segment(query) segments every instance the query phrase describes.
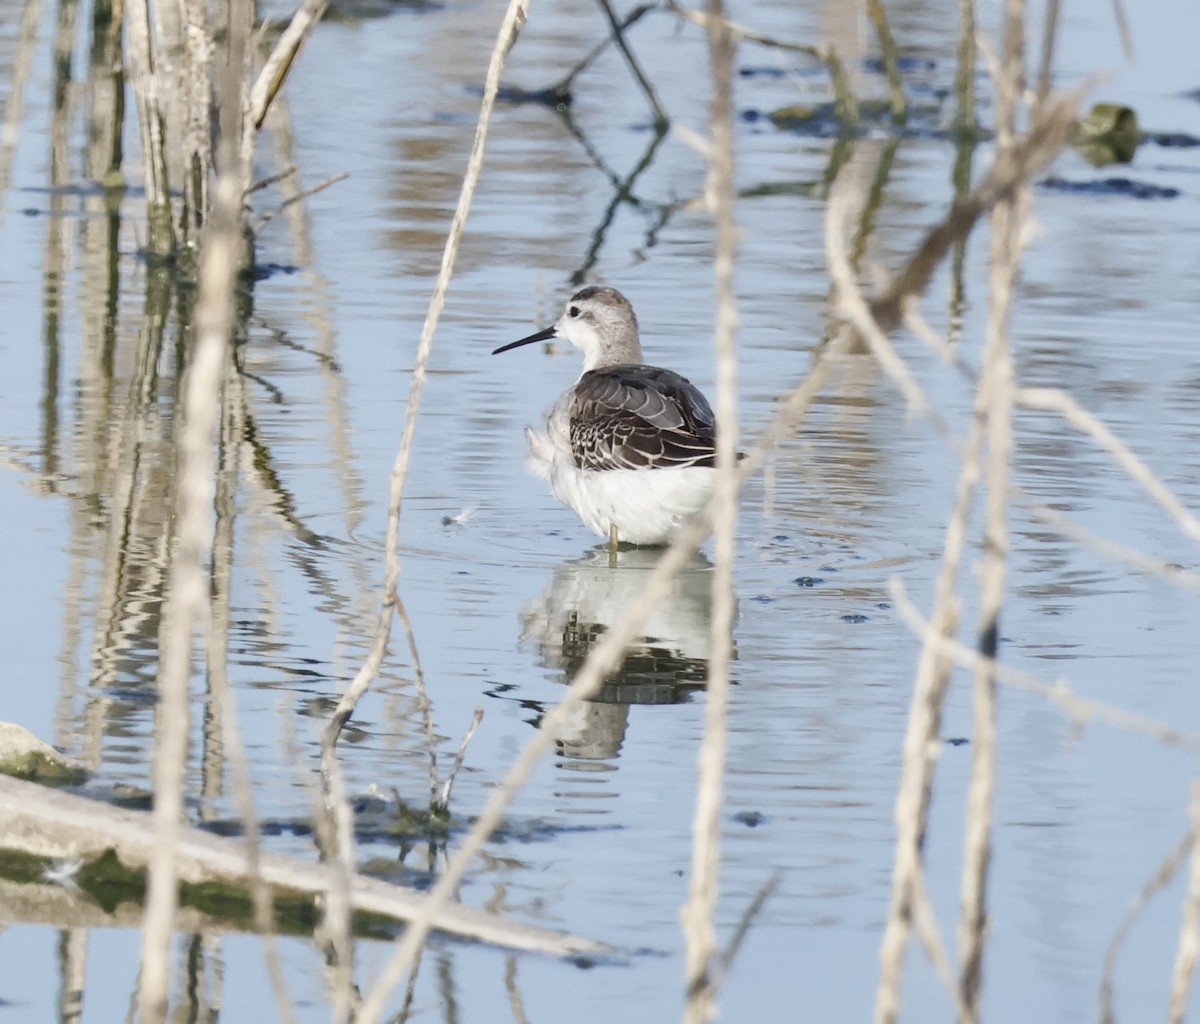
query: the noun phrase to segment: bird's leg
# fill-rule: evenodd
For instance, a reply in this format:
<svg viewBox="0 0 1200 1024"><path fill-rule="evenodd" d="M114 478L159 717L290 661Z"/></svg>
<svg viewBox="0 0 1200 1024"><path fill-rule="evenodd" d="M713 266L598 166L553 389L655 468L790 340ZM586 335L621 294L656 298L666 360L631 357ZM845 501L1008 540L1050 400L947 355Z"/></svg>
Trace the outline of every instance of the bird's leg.
<svg viewBox="0 0 1200 1024"><path fill-rule="evenodd" d="M618 549L618 534L616 524L610 522L610 536L609 545L610 559L615 559Z"/></svg>

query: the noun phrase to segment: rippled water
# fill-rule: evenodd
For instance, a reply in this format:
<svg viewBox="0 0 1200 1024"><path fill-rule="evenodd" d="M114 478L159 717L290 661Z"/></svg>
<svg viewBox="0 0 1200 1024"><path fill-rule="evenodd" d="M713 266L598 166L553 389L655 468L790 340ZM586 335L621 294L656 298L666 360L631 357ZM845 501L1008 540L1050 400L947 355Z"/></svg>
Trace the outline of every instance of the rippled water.
<svg viewBox="0 0 1200 1024"><path fill-rule="evenodd" d="M473 130L480 78L500 11L452 4L321 25L289 87L290 149L280 126L260 152L263 176L294 160L307 186L345 170L352 175L266 226L247 334L239 349L227 443L233 531L229 667L264 817L305 821L317 730L367 650L380 571L387 478L401 429L417 340ZM454 793L454 813L470 819L594 640L617 618L648 571L652 554L623 551L616 565L522 467L522 431L578 373L577 360L527 349L493 360L490 350L550 321L578 278L617 285L639 310L648 356L712 391L712 228L694 206L705 179L701 159L677 137L655 140L644 102L611 52L577 82L571 123L534 103L501 107L432 363L402 527L403 591L447 760L479 705L486 711ZM742 505L720 923L727 938L753 894L778 870L782 883L750 934L721 996L725 1020L861 1020L870 1012L891 867L892 809L917 645L890 605L893 577L927 610L958 461L865 356L851 358ZM0 719L19 722L89 762L97 789L148 782L179 338L170 314L159 349L134 210L113 225L77 163L82 131L76 120L67 193L48 191L52 12L44 16L1 223L0 560L11 583L0 592ZM678 917L686 886L709 622L708 559L698 555L647 628L647 637L514 804L509 829L471 876L463 898L646 953L594 970L443 942L428 955L416 994L418 1020L531 1019L664 1021L678 1015L683 972ZM1103 952L1130 900L1185 830L1193 756L1099 723L1080 734L1044 699L1003 690L985 1003L988 1019L1093 1020ZM1066 387L1125 439L1192 509L1200 509L1200 353L1195 344L1199 150L1145 145L1132 168L1096 171L1068 152L1054 172L1075 182L1122 176L1181 192L1159 201L1036 190L1042 234L1025 259L1013 335L1022 384ZM1016 504L1002 650L1005 661L1136 713L1199 732L1200 615L1194 595L1065 538ZM740 395L748 435L768 421L777 395L803 377L828 324L822 190L835 140L774 129L760 113L827 97L822 76L774 51L743 47L738 88ZM1195 570L1196 550L1095 445L1047 414L1020 413L1014 467L1020 488L1093 532ZM1060 33L1064 82L1112 68L1094 96L1132 104L1148 130L1200 133L1185 6L1131 11L1138 62L1126 63L1109 10L1072 10ZM863 259L892 270L952 198L953 145L930 131L895 140L879 132L854 142L842 172L883 189ZM383 675L354 718L343 756L349 784L422 800L428 776L410 658L399 634ZM1119 1018L1159 1017L1165 1008L1183 888L1178 878L1149 907L1117 963ZM673 118L704 128L706 45L700 32L653 13L630 36ZM0 935L0 1016L55 1014L69 933L18 923ZM593 4L534 5L506 79L526 89L551 85L605 30ZM928 884L944 936L954 936L969 744L944 745L927 847ZM273 1014L256 939L232 936L179 945L228 1021ZM917 97L951 111L955 4L888 4ZM116 929L86 935L85 1019L115 1020L135 986L137 934ZM924 310L939 329L954 320L964 361L978 365L986 308L986 239L969 244L958 312L948 271L934 279ZM816 8L769 2L733 11L736 18L784 38L853 47L863 26ZM211 712L199 678L189 797L196 820L234 816L211 750ZM896 340L942 416L962 434L972 393L912 336ZM308 942L282 943L300 1019L326 1017L319 957ZM904 981L909 1020L953 1010L919 954ZM955 677L942 735L970 739L969 679ZM102 238L119 230L118 302L105 319ZM0 78L12 77L18 7L0 4ZM359 976L369 980L389 950L362 943ZM391 845L369 841L361 858L395 858ZM306 837L280 834L278 848L308 852Z"/></svg>

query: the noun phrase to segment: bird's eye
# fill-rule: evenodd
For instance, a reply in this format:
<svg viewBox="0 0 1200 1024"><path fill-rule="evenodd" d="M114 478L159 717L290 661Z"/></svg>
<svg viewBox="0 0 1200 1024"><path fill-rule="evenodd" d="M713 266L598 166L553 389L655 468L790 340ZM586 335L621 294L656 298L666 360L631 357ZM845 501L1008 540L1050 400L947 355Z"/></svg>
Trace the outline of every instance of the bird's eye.
<svg viewBox="0 0 1200 1024"><path fill-rule="evenodd" d="M580 313L580 308L574 305L569 307L568 311L568 315L573 318L579 317Z"/></svg>

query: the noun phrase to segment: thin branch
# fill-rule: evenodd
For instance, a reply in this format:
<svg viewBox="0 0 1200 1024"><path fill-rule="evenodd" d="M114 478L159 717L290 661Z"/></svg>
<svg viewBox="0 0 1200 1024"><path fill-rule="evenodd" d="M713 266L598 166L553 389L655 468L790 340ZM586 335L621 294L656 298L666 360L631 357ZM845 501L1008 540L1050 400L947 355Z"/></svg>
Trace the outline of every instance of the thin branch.
<svg viewBox="0 0 1200 1024"><path fill-rule="evenodd" d="M716 236L715 271L717 389L717 476L713 507L715 527L715 563L712 579L712 615L706 692L705 733L698 760L697 799L692 828L692 871L689 897L682 914L686 944L684 1020L690 1024L706 1024L716 1015L715 914L718 891L720 816L727 745L727 723L734 610L733 567L736 550L737 476L737 315L734 286L737 232L734 216L734 153L732 79L736 43L725 19L723 0L709 0L707 26L712 72L709 161L706 194L714 219Z"/></svg>
<svg viewBox="0 0 1200 1024"><path fill-rule="evenodd" d="M281 35L263 67L250 92L249 101L249 115L246 122L247 134L261 130L271 104L295 62L301 50L328 6L329 0L304 0Z"/></svg>
<svg viewBox="0 0 1200 1024"><path fill-rule="evenodd" d="M449 808L450 800L453 786L458 774L462 767L467 749L476 731L484 716L484 710L482 706L477 706L474 712L471 723L461 742L444 785L435 806L445 810Z"/></svg>
<svg viewBox="0 0 1200 1024"><path fill-rule="evenodd" d="M1193 842L1191 869L1187 892L1183 903L1181 926L1172 978L1171 994L1167 1017L1169 1024L1183 1024L1197 963L1200 958L1200 858L1199 847ZM1191 805L1191 830L1193 835L1200 833L1200 782L1194 782Z"/></svg>
<svg viewBox="0 0 1200 1024"><path fill-rule="evenodd" d="M743 912L734 933L725 948L720 954L714 967L712 982L714 989L719 989L724 980L728 975L750 929L777 889L782 876L777 870L759 890Z"/></svg>
<svg viewBox="0 0 1200 1024"><path fill-rule="evenodd" d="M253 229L254 233L258 234L267 223L280 213L284 212L287 208L316 194L349 177L351 172L343 171L329 177L310 188L289 197L272 209L265 212L256 222ZM255 188L261 187L261 183Z"/></svg>
<svg viewBox="0 0 1200 1024"><path fill-rule="evenodd" d="M1113 1005L1113 996L1116 956L1145 905L1156 892L1168 885L1186 857L1192 852L1197 836L1196 827L1189 827L1188 831L1160 865L1153 876L1134 897L1105 952L1099 1002L1101 1024L1115 1024Z"/></svg>
<svg viewBox="0 0 1200 1024"><path fill-rule="evenodd" d="M425 684L423 671L414 631L405 606L398 592L393 592L393 601L396 612L401 621L408 643L410 658L412 663L417 700L425 735L426 751L429 764L429 808L434 809L438 803L439 772L437 762L437 746L431 704ZM448 798L444 803L448 805Z"/></svg>

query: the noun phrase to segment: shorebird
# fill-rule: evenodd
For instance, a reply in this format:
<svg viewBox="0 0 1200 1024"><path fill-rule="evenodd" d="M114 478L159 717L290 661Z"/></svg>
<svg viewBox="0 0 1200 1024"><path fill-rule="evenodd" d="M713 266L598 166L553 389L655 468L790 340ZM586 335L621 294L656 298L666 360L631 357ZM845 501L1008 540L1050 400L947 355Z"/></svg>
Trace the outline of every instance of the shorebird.
<svg viewBox="0 0 1200 1024"><path fill-rule="evenodd" d="M715 484L716 430L712 409L702 393L678 372L644 364L636 317L628 300L614 288L588 286L571 296L558 320L548 328L494 350L493 354L560 337L583 351L584 368L577 382L565 391L548 412L543 429L526 427L528 471L548 481L555 496L575 511L590 530L616 544L657 545L667 544L688 519L707 504Z"/></svg>

